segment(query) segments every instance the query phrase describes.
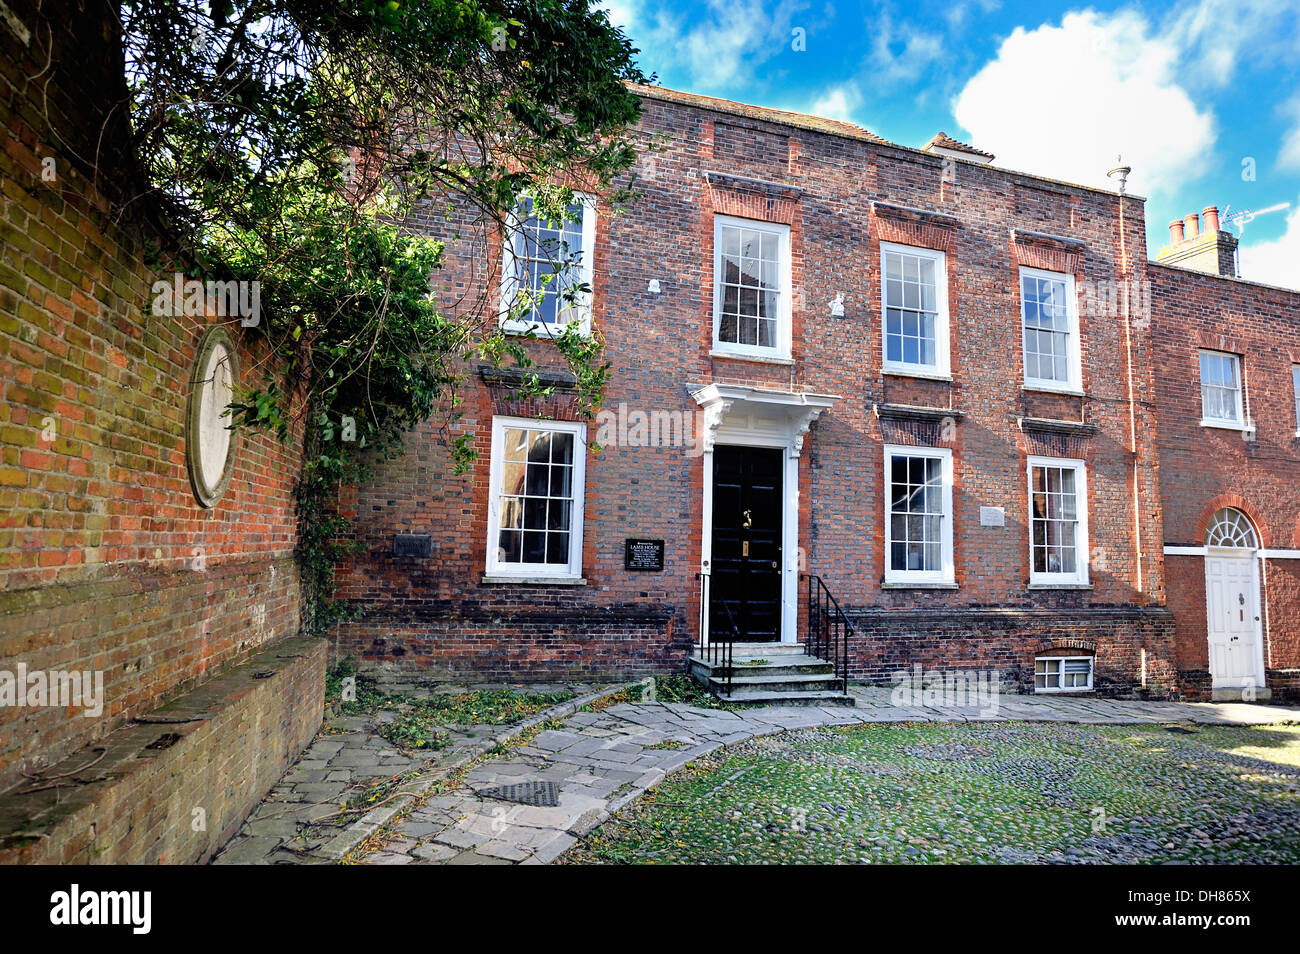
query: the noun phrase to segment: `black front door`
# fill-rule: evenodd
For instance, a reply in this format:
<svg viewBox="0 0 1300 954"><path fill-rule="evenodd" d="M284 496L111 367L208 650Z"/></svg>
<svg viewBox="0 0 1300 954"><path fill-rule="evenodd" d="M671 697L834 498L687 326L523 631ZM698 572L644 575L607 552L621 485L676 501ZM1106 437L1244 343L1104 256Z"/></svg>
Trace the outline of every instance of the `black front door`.
<svg viewBox="0 0 1300 954"><path fill-rule="evenodd" d="M714 452L714 474L711 587L709 627L712 634L734 633L739 642L779 641L781 637L783 452L778 449L717 445Z"/></svg>

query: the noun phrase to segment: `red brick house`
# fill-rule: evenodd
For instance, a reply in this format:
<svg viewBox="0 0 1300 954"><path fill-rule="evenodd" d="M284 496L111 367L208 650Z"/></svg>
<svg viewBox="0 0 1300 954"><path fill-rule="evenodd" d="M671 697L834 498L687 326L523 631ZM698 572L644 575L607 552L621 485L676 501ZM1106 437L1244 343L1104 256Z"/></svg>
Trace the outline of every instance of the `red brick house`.
<svg viewBox="0 0 1300 954"><path fill-rule="evenodd" d="M551 345L529 345L557 387L548 400L513 401L510 372L476 368L462 423L481 454L470 475L454 478L431 426L413 435L409 452L346 497L365 552L341 573L341 593L357 612L335 635L335 651L388 670L525 679L680 671L701 640L768 658L795 652L826 616L808 611L809 593L830 592L855 630L845 661L849 677L882 681L913 665L945 670L998 670L1005 685L1028 690L1205 694L1209 685L1203 585L1180 548L1203 546L1208 517L1234 492L1259 537L1271 684L1300 665L1293 572L1284 561L1298 531L1285 468L1300 465L1295 429L1288 328L1300 295L1147 262L1143 199L990 167L990 156L940 134L921 150L895 145L851 124L645 87L638 200L616 215L603 197L579 197L565 234L524 212L510 237L478 219L432 216L413 225L437 235L459 235L438 288L444 299L510 294L537 274L532 249L563 240L592 291L570 306L544 295L533 319L542 327L575 318L602 331L614 369L603 411L592 421L579 416ZM1257 443L1237 442L1232 453L1259 469L1244 471L1233 456L1201 468L1183 405L1201 392L1185 351L1189 322L1213 350L1258 349L1275 365L1247 382L1272 400ZM1267 314L1229 345L1216 325ZM1214 467L1260 489L1214 484ZM1186 300L1197 295L1217 304L1189 317Z"/></svg>
<svg viewBox="0 0 1300 954"><path fill-rule="evenodd" d="M1300 676L1300 428L1300 293L1238 280L1235 261L1236 239L1220 228L1218 209L1210 207L1196 214L1170 225L1171 240L1152 265L1154 378L1157 398L1167 604L1176 617L1178 675L1186 693L1220 697L1295 698Z"/></svg>

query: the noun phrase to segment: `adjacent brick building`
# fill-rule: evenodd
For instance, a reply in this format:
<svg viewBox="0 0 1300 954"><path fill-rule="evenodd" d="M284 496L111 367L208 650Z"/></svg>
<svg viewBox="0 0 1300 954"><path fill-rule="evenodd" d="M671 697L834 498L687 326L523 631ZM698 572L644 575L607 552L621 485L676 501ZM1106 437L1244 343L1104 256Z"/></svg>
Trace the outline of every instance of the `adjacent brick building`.
<svg viewBox="0 0 1300 954"><path fill-rule="evenodd" d="M1270 683L1284 682L1300 662L1289 556L1297 516L1285 493L1297 454L1290 366L1297 295L1147 262L1143 199L990 167L990 156L941 134L920 150L895 145L850 124L645 87L636 200L616 215L603 197L580 200L581 218L563 234L522 213L522 236L468 216L419 218L413 227L458 239L436 284L445 302L511 297L538 241L563 239L592 290L567 313L602 332L614 369L601 415L582 420L550 344L529 344L557 388L548 400L513 401L510 372L471 368L463 424L481 454L470 474L456 478L432 425L412 436L409 452L347 498L364 551L342 574L342 592L357 613L335 636L335 651L383 669L518 680L677 671L709 627L771 654L805 637L803 573L820 576L855 626L850 675L879 681L916 664L946 670L998 669L1005 684L1031 689L1202 694L1208 690L1204 595L1165 544L1201 544L1203 510L1232 489L1212 484L1178 402L1199 393L1195 363L1169 374L1193 324L1208 342L1221 322L1247 319L1249 344L1271 356L1257 383L1282 409L1257 443L1233 448L1260 468L1248 473L1224 458L1221 471L1251 484L1267 553ZM533 316L543 327L564 305L551 297ZM1203 261L1201 246L1182 256L1185 265ZM702 574L712 589L702 612ZM1208 303L1189 315L1189 298Z"/></svg>
<svg viewBox="0 0 1300 954"><path fill-rule="evenodd" d="M1184 690L1190 694L1297 699L1300 674L1300 293L1237 279L1235 259L1236 239L1220 228L1218 209L1211 207L1171 224L1170 244L1157 255L1160 262L1178 262L1181 268L1152 263L1154 376L1158 408L1167 603L1177 620L1177 665Z"/></svg>

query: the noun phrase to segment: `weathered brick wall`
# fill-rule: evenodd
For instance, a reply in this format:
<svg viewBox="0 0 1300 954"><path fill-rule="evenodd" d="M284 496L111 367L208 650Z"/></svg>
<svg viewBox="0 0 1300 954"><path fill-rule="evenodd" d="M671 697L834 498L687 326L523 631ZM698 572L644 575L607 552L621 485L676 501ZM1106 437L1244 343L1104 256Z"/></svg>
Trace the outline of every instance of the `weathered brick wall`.
<svg viewBox="0 0 1300 954"><path fill-rule="evenodd" d="M1221 507L1235 507L1248 514L1264 548L1282 550L1300 549L1300 443L1291 366L1300 362L1300 293L1152 264L1152 331L1158 408L1161 494L1166 545L1203 547L1209 518ZM1265 625L1265 662L1267 683L1284 688L1300 669L1300 560L1268 557L1264 567L1261 599ZM1209 690L1204 559L1200 556L1167 554L1168 606L1177 619L1178 665L1186 682ZM1200 426L1202 412L1198 355L1201 348L1241 354L1246 412L1257 428L1251 440L1239 432Z"/></svg>
<svg viewBox="0 0 1300 954"><path fill-rule="evenodd" d="M292 554L296 532L291 489L299 467L297 443L238 432L234 476L224 497L210 510L197 505L187 476L184 425L189 379L204 320L153 316L150 285L173 269L145 261L153 230L121 212L137 181L122 150L122 56L112 6L100 5L67 17L62 10L10 4L31 37L25 45L0 22L0 189L4 192L0 212L0 494L0 668L99 670L104 673L105 709L98 719L58 708L0 708L0 789L196 684L270 640L299 631L299 592ZM259 381L259 353L242 345L241 366L247 383ZM243 341L237 321L230 330L236 341Z"/></svg>
<svg viewBox="0 0 1300 954"><path fill-rule="evenodd" d="M210 858L240 827L251 809L283 775L314 736L322 721L327 647L323 639L300 637L281 641L168 704L147 721L123 726L57 765L52 774L66 774L62 785L35 782L0 795L0 863L119 864L190 864Z"/></svg>
<svg viewBox="0 0 1300 954"><path fill-rule="evenodd" d="M689 391L715 381L840 395L805 441L800 466L800 539L806 570L824 575L841 603L857 611L916 608L957 619L966 608L1054 609L1085 626L1096 611L1100 662L1114 681L1131 678L1131 660L1103 649L1115 610L1138 612L1164 600L1148 338L1117 315L1082 318L1083 398L1023 391L1018 265L1060 263L1082 282L1145 278L1142 202L1121 201L1112 195L959 162L949 182L940 158L884 145L867 136L843 136L652 97L644 99L643 135L669 134L665 150L645 151L638 168L642 197L616 218L600 204L595 254L594 323L606 334L613 370L605 407L695 412ZM378 662L417 660L445 670L528 673L572 666L575 651L618 672L685 663L676 641L695 635L701 533L702 461L678 448L608 446L588 457L583 587L484 583L491 414L516 413L486 386L470 380L462 424L482 454L466 478L451 477L431 427L415 434L407 458L379 466L375 480L347 500L367 552L342 573L342 591L366 619L339 627L335 651ZM882 442L909 439L878 421L873 407L885 401L955 409L963 415L950 436L956 465L956 592L883 589ZM780 182L802 191L759 206L758 215L790 225L793 257L793 364L776 364L711 356L714 213L744 212L734 192L709 185L706 171ZM948 251L952 382L897 377L881 373L879 244L882 239L941 245ZM1031 591L1028 586L1026 453L1082 457L1087 461L1093 586L1088 590ZM494 287L500 238L472 218L428 218L414 224L435 235L461 235L438 282L449 301ZM639 617L628 634L589 629L581 620L623 607L673 622L656 654L647 650ZM622 540L635 536L667 539L667 566L661 575L623 570ZM1018 422L1025 417L1066 418L1096 425L1092 437L1047 441L1026 436ZM957 220L952 229L911 228L873 210L873 201L940 212ZM390 554L394 532L431 533L432 560L395 559ZM1011 242L1012 228L1065 235L1083 246L1075 253ZM1015 665L1031 664L1041 616L1029 615L1018 638ZM980 527L979 506L1005 506L1006 527ZM830 301L842 294L844 317L831 317ZM986 663L1005 654L990 636ZM543 363L557 363L545 345L533 349ZM1169 654L1167 641L1152 639L1151 653ZM546 411L568 416L562 402Z"/></svg>
<svg viewBox="0 0 1300 954"><path fill-rule="evenodd" d="M1094 690L1101 695L1140 695L1163 698L1179 695L1178 674L1173 664L1173 619L1161 608L1125 608L1079 612L1042 609L989 609L939 613L923 610L879 610L849 614L858 633L850 643L850 677L880 684L891 684L895 674L919 665L926 671L996 670L1006 691L1033 692L1035 655L1058 653L1074 655L1095 654Z"/></svg>

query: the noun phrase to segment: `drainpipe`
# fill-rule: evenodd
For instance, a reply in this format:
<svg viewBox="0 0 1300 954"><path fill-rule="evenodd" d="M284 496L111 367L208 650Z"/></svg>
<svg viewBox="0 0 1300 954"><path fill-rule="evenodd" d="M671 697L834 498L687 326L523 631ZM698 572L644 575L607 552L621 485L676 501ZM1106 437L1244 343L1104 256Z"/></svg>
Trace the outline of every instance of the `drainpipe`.
<svg viewBox="0 0 1300 954"><path fill-rule="evenodd" d="M1133 456L1132 468L1135 564L1136 568L1136 589L1139 595L1143 592L1144 579L1142 565L1142 528L1137 440L1136 411L1134 393L1132 341L1129 296L1131 287L1127 280L1130 273L1125 230L1125 197L1122 192L1119 198L1119 223L1121 279L1125 282L1124 293L1120 295L1125 344L1127 385L1130 423L1130 449Z"/></svg>

